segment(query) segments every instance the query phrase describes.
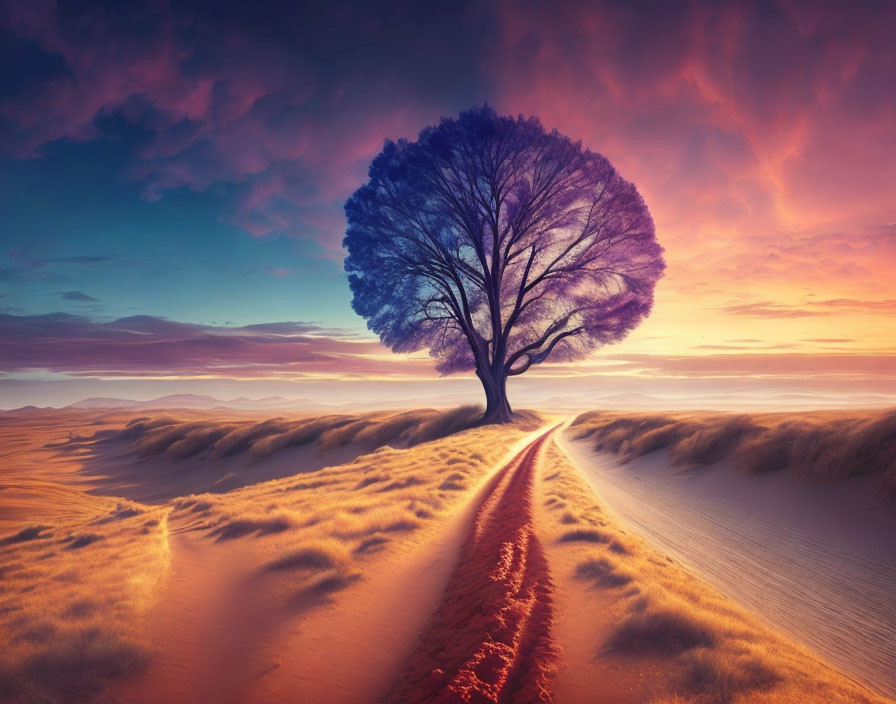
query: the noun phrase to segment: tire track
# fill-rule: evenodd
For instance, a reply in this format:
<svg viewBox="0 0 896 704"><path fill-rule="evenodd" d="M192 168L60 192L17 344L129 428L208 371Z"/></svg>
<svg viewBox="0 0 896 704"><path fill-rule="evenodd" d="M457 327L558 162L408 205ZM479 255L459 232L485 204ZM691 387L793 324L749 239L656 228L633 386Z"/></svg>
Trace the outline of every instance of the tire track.
<svg viewBox="0 0 896 704"><path fill-rule="evenodd" d="M550 430L528 445L499 471L487 487L441 602L414 656L409 661L397 689L384 701L406 704L417 702L519 704L553 702L548 683L558 657L552 635L553 610L552 597L553 587L544 550L534 531L534 477L541 449L554 430Z"/></svg>

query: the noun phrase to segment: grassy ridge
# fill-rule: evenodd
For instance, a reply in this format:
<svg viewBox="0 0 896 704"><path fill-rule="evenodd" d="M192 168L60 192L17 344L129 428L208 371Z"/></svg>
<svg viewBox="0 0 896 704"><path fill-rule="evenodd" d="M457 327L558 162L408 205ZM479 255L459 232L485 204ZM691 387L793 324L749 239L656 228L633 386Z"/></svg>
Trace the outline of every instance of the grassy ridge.
<svg viewBox="0 0 896 704"><path fill-rule="evenodd" d="M115 440L129 440L139 457L166 456L176 460L196 456L212 460L244 454L260 459L287 448L316 443L322 451L354 443L374 448L387 444L406 447L437 439L471 427L476 424L482 412L478 406L462 406L456 409L444 411L425 409L403 412L385 412L361 414L337 414L296 419L271 418L260 421L211 419L185 420L172 417L149 418L143 417L132 419L124 429L106 437Z"/></svg>
<svg viewBox="0 0 896 704"><path fill-rule="evenodd" d="M877 478L885 496L891 500L896 499L896 410L881 411L730 414L717 412L621 413L594 411L580 415L572 425L573 438L590 440L596 449L614 452L626 461L660 450L667 450L672 464L684 467L701 467L726 459L737 468L748 473L787 470L804 481L814 483L830 482L849 477L868 475Z"/></svg>

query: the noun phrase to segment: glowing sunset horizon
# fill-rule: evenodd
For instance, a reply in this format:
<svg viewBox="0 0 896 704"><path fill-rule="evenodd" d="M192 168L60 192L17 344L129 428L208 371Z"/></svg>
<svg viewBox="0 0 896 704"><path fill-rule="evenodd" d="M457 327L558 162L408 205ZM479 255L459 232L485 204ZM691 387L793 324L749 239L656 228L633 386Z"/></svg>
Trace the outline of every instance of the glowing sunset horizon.
<svg viewBox="0 0 896 704"><path fill-rule="evenodd" d="M668 264L650 316L621 343L603 347L581 363L548 363L537 376L578 376L598 390L607 376L635 379L753 379L756 386L827 392L847 382L884 394L894 394L896 283L896 96L891 88L896 59L889 33L896 9L876 3L863 13L839 3L693 4L686 10L656 7L473 8L461 17L421 18L398 10L322 10L299 25L263 9L248 18L186 8L177 11L85 9L82 16L41 3L5 9L0 20L13 64L27 68L1 91L0 208L0 381L5 405L57 405L127 387L122 379L165 382L165 391L195 380L233 382L253 393L253 381L282 381L284 395L302 396L307 380L435 380L426 352L393 356L350 309L343 264L344 200L359 186L384 139L415 139L421 128L485 102L502 114L533 116L604 156L642 192ZM364 47L362 65L325 40L337 26L342 47ZM76 29L103 25L102 43ZM231 46L226 61L216 51Z"/></svg>

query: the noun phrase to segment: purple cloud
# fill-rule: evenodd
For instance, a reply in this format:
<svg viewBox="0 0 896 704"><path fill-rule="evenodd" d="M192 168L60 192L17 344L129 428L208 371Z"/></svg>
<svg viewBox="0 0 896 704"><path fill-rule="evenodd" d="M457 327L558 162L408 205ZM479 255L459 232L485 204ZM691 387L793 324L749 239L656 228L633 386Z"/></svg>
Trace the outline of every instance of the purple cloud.
<svg viewBox="0 0 896 704"><path fill-rule="evenodd" d="M406 375L411 373L432 374L428 360L410 361L390 354L377 342L307 323L289 322L230 327L190 324L147 316L136 316L100 323L83 316L54 313L46 315L22 316L0 314L0 371L9 372L38 369L84 376L207 376L260 377L282 375L300 377L308 375Z"/></svg>

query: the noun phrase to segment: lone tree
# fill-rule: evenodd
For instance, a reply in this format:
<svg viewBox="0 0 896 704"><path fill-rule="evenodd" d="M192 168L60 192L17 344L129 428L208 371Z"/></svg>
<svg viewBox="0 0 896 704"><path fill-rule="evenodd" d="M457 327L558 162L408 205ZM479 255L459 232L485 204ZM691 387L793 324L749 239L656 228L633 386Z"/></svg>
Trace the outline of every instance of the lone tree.
<svg viewBox="0 0 896 704"><path fill-rule="evenodd" d="M482 105L423 130L416 142L388 140L369 168L369 180L347 200L346 266L355 310L394 352L410 352L428 348L442 374L474 369L483 386L487 402L483 423L512 420L505 381L548 359L561 362L580 358L599 346L621 340L651 312L654 288L665 267L648 208L634 186L620 177L608 160L555 131L546 132L539 120L499 116L492 108Z"/></svg>

